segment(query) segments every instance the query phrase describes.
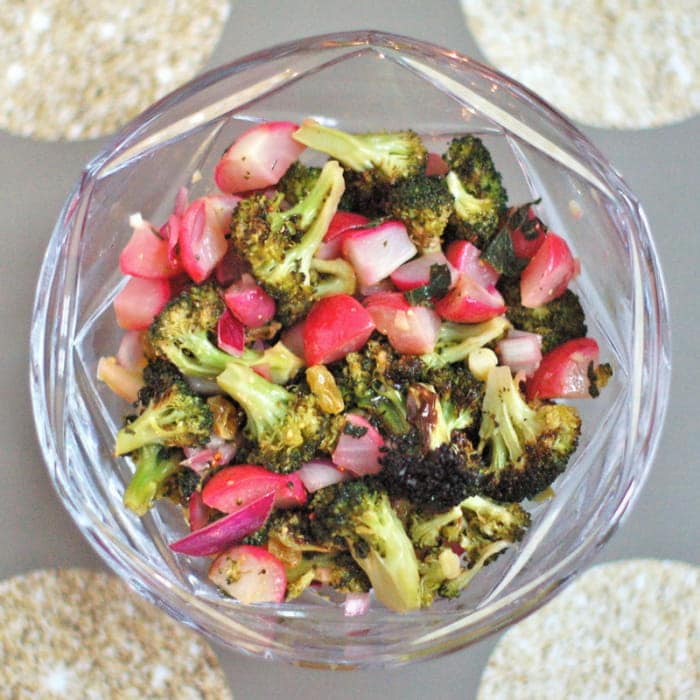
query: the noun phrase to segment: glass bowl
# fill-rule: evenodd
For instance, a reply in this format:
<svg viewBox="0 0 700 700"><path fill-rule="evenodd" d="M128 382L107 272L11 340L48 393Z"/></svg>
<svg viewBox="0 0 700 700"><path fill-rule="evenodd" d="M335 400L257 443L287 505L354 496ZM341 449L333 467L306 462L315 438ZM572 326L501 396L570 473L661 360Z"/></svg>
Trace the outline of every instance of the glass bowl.
<svg viewBox="0 0 700 700"><path fill-rule="evenodd" d="M465 646L514 622L547 600L586 563L619 524L639 493L657 443L668 396L670 368L668 316L661 273L642 209L617 172L576 128L526 88L458 53L402 37L369 31L321 36L278 46L213 70L163 99L126 127L107 149L90 162L62 211L47 250L38 284L31 334L31 387L37 430L52 482L78 527L104 560L138 591L182 621L241 652L315 666L332 667L384 667L437 656ZM166 545L186 532L177 509L163 502L141 520L126 510L120 501L131 468L112 454L113 436L128 408L94 377L99 356L114 354L120 336L110 304L123 283L116 259L130 234L127 217L135 211L154 222L165 222L179 186L189 186L192 198L213 189L212 168L230 142L253 122L280 119L298 121L309 115L341 129L361 131L411 127L421 133L432 150L440 151L454 134L478 133L491 150L514 204L542 197L540 217L568 240L583 266L575 286L588 313L589 333L600 341L602 359L614 365L614 378L596 401L578 401L584 424L580 446L566 473L555 482L556 498L530 505L534 523L525 540L482 571L458 600L438 600L432 608L406 614L392 613L374 601L364 617L344 617L342 607L310 594L292 603L247 606L221 596L206 578L206 561L173 554Z"/></svg>

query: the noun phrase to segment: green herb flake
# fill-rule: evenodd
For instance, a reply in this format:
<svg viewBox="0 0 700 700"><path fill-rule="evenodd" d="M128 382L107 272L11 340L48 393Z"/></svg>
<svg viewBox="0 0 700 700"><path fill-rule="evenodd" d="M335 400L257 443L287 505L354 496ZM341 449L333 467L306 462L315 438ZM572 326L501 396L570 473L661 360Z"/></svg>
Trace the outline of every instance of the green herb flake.
<svg viewBox="0 0 700 700"><path fill-rule="evenodd" d="M361 426L346 422L343 429L343 433L348 435L354 438L358 439L362 437L367 433L368 429L366 426Z"/></svg>
<svg viewBox="0 0 700 700"><path fill-rule="evenodd" d="M430 271L429 282L426 284L408 291L404 295L407 301L412 305L429 305L433 299L440 298L444 296L449 290L451 283L451 274L449 268L446 264L436 264L431 265Z"/></svg>

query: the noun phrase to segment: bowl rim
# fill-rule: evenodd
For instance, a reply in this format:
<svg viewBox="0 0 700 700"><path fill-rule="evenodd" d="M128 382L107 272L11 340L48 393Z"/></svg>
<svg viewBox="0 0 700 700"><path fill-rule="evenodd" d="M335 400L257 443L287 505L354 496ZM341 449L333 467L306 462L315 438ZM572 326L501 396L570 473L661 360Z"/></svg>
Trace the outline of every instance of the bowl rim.
<svg viewBox="0 0 700 700"><path fill-rule="evenodd" d="M80 504L69 493L64 482L66 421L62 407L48 405L55 387L55 375L61 371L60 357L45 366L52 349L47 347L47 317L52 300L47 291L66 278L66 270L59 254L71 231L70 222L79 207L81 194L92 176L111 159L125 151L163 111L200 90L252 66L299 52L358 46L389 49L440 58L508 86L515 94L535 104L573 139L584 143L594 159L604 166L606 178L625 205L641 240L630 242L638 267L649 273L652 294L636 299L635 337L641 331L641 341L650 334L656 343L658 359L655 369L656 400L648 419L662 427L668 401L670 382L670 336L666 293L658 258L642 208L621 177L582 132L546 102L514 80L461 53L404 36L373 30L361 30L317 35L283 43L253 53L207 71L155 103L119 131L87 165L59 215L42 262L32 314L30 340L30 388L35 427L50 478L63 503L80 530L104 561L142 595L166 610L177 619L239 651L259 656L261 643L269 647L270 642L223 615L182 587L177 587L118 538L98 519L88 519ZM546 602L580 571L609 539L634 504L649 473L662 430L651 432L637 457L643 465L618 503L612 518L582 541L566 556L525 587L506 597L488 603L487 607L464 615L423 639L423 643L410 651L396 650L373 661L343 662L319 660L317 654L301 659L299 649L273 648L267 656L287 661L315 663L322 667L358 667L393 666L451 653L500 630L534 611ZM274 608L236 605L254 615ZM428 610L401 617L427 619ZM652 323L641 317L642 308L653 316ZM637 361L648 364L647 357L637 354ZM60 420L59 426L47 419L47 415ZM242 637L231 639L232 628ZM467 617L473 618L469 626L463 623ZM56 435L53 429L59 427L64 431ZM64 291L63 308L68 301Z"/></svg>

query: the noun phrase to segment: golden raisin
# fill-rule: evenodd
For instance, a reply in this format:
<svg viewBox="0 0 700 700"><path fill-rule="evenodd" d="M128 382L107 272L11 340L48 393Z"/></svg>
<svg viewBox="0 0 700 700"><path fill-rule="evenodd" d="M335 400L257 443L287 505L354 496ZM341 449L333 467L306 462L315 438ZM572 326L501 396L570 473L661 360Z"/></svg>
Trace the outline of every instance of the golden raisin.
<svg viewBox="0 0 700 700"><path fill-rule="evenodd" d="M314 365L306 369L306 378L312 392L317 399L320 407L324 412L331 414L340 414L344 409L344 402L340 391L331 372L323 365Z"/></svg>

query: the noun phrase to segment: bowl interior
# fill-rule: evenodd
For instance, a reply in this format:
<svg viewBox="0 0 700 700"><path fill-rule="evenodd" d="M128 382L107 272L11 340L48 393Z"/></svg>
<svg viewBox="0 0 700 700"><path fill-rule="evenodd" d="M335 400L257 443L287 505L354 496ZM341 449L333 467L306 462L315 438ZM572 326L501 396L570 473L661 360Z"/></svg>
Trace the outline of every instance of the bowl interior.
<svg viewBox="0 0 700 700"><path fill-rule="evenodd" d="M668 392L667 320L662 281L642 212L618 175L575 128L520 86L460 55L399 37L369 32L316 38L279 47L213 71L161 101L124 130L112 147L92 161L64 210L51 241L39 282L33 328L32 385L38 431L55 486L84 534L112 567L142 592L182 620L241 650L306 663L349 666L391 665L456 649L517 619L552 594L612 532L642 484L655 445ZM352 132L411 127L423 135L430 149L440 152L452 136L470 132L481 136L493 155L514 204L539 199L538 214L555 231L566 237L583 268L574 286L587 310L589 333L600 341L602 359L612 363L615 376L597 400L577 402L585 425L579 449L565 474L555 482L556 498L528 505L534 523L526 539L480 573L458 601L441 600L432 609L399 616L376 605L362 619L344 618L341 607L310 594L291 604L246 606L222 598L206 578L206 561L174 555L166 545L186 532L177 509L164 502L142 520L125 511L120 499L132 469L127 460L112 457L113 437L128 408L94 377L99 357L115 353L120 336L110 304L123 283L116 257L130 236L128 217L136 211L157 225L166 220L179 187L187 186L191 198L213 191L212 168L230 142L253 122L277 119L299 121L308 116Z"/></svg>

